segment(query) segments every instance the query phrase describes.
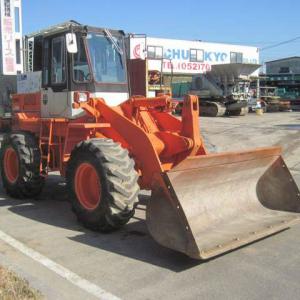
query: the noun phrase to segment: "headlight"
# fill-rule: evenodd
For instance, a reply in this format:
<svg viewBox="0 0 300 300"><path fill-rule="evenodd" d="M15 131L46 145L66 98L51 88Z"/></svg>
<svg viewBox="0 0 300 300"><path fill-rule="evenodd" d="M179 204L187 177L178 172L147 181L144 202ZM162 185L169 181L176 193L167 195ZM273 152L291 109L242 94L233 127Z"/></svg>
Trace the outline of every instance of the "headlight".
<svg viewBox="0 0 300 300"><path fill-rule="evenodd" d="M74 102L78 103L83 102L87 102L89 100L90 96L89 92L82 92L78 91L80 92L75 92L74 95Z"/></svg>

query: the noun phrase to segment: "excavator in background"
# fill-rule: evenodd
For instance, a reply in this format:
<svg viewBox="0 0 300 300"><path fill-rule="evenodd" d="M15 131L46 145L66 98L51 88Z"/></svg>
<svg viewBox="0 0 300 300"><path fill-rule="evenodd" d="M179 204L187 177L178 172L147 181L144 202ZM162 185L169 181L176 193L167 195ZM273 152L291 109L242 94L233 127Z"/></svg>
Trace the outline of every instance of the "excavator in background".
<svg viewBox="0 0 300 300"><path fill-rule="evenodd" d="M10 196L23 199L39 196L49 172L58 171L66 179L70 202L79 221L86 227L103 232L115 230L125 225L133 216L140 189L152 190L146 209L146 222L150 233L157 242L166 247L183 253L193 258L205 260L286 229L300 220L300 193L281 155L281 147L273 147L213 154L208 153L200 134L198 96L188 94L184 99L181 120L171 115L171 97L166 95L149 98L142 96L129 96L123 31L89 27L72 21L37 32L28 37L33 44L31 66L32 71L20 77L19 91L12 98L12 113L9 132L5 134L1 144L0 161L3 187Z"/></svg>
<svg viewBox="0 0 300 300"><path fill-rule="evenodd" d="M211 71L203 74L195 75L192 80L191 91L190 89L189 94L197 95L199 99L200 115L212 117L217 117L226 115L233 116L242 116L248 114L248 102L251 96L250 93L250 75L257 70L261 66L256 64L235 63L233 64L226 64L212 65Z"/></svg>

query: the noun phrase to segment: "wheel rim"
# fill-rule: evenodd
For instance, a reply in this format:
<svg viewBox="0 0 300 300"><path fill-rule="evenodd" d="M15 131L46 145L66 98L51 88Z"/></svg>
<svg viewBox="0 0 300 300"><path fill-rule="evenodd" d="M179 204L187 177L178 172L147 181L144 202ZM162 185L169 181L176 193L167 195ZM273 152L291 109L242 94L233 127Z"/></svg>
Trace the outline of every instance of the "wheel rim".
<svg viewBox="0 0 300 300"><path fill-rule="evenodd" d="M96 170L90 163L83 163L79 165L76 171L75 178L75 189L76 195L80 203L85 209L90 210L94 210L99 204L101 200L101 186L100 179Z"/></svg>
<svg viewBox="0 0 300 300"><path fill-rule="evenodd" d="M19 174L19 163L17 154L15 150L11 147L10 147L6 149L4 156L4 171L7 179L10 183L14 183L17 181Z"/></svg>

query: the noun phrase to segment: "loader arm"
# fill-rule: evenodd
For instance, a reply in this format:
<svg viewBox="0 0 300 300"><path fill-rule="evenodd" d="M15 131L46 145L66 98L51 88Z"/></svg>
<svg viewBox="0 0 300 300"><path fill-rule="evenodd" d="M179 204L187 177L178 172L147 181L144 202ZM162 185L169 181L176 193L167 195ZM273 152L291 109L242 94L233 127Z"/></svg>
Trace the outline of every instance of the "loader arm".
<svg viewBox="0 0 300 300"><path fill-rule="evenodd" d="M163 170L158 156L156 152L153 144L155 141L148 135L138 126L132 121L127 118L113 108L108 106L102 102L98 102L97 107L101 113L104 119L108 121L115 130L124 138L129 146L129 152L132 156L136 162L136 166L141 170L141 182L143 187L149 189L151 185L153 174L162 172Z"/></svg>
<svg viewBox="0 0 300 300"><path fill-rule="evenodd" d="M198 117L198 99L194 96L187 96L184 103L183 113L183 122L177 119L167 112L171 106L171 99L167 96L147 99L143 97L138 97L132 98L119 106L115 107L108 106L103 99L91 99L89 102L81 103L77 106L83 109L89 114L94 116L97 121L101 115L103 122L111 124L111 131L109 137L117 141L120 136L125 140L130 154L135 160L136 166L141 172L141 186L147 189L152 189L153 179L155 175L169 170L182 161L191 155L195 155L200 151L201 155L205 153L204 146L199 132ZM118 135L114 134L116 131Z"/></svg>

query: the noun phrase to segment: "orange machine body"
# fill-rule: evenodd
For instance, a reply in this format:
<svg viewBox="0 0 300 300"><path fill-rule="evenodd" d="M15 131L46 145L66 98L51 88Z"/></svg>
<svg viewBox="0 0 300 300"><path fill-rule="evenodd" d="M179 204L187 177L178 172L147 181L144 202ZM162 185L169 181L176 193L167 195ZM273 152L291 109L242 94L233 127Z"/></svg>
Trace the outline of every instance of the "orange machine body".
<svg viewBox="0 0 300 300"><path fill-rule="evenodd" d="M33 94L18 94L13 96L12 110L13 108L12 129L33 132L38 138L41 151L41 172L46 174L50 171L60 171L64 176L67 163L76 144L84 140L103 137L110 138L119 143L130 152L130 156L135 159L136 167L140 174L140 184L142 188L151 189L151 185L154 174L168 171L189 156L207 154L199 133L197 96L187 96L184 103L182 121L170 114L171 108L171 99L167 96L148 99L144 97L134 97L116 107L108 107L103 99L90 99L86 102L76 102L73 108L81 108L86 111L85 116L74 120L61 118L41 118L41 93Z"/></svg>
<svg viewBox="0 0 300 300"><path fill-rule="evenodd" d="M213 154L208 154L204 146L199 128L197 96L187 95L184 100L181 120L171 115L172 104L169 96L150 98L135 96L117 106L109 107L103 99L87 97L87 101L80 102L79 92L75 92L73 109L82 109L86 112L81 118L73 119L41 117L41 94L15 95L13 99L13 114L11 127L13 132L24 131L32 133L38 138L41 157L40 164L40 174L45 176L51 171L60 171L70 185L70 169L75 159L80 159L76 154L76 149L80 148L88 139L101 139L112 140L127 150L139 175L139 188L151 190L151 195L146 208L146 221L149 232L158 243L173 250L179 251L197 259L207 259L234 249L287 228L300 220L299 190L281 156L281 149L277 147L257 149L249 151ZM101 182L92 164L83 160L76 171L74 182L76 194L87 215L91 214L91 208L98 207L103 199L99 197L106 189L100 190ZM12 183L17 179L18 168L12 147L7 147L5 153L3 167L6 171L5 175ZM134 187L133 194L135 198L139 190ZM93 152L92 141L87 151ZM134 171L135 186L137 177Z"/></svg>

